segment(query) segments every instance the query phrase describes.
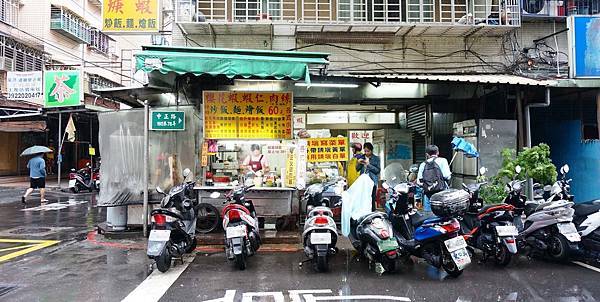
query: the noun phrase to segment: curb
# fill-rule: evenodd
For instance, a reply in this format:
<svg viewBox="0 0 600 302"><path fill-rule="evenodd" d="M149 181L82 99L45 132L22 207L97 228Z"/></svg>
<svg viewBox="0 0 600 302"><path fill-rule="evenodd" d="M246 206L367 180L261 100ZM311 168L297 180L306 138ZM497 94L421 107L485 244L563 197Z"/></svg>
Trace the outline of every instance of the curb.
<svg viewBox="0 0 600 302"><path fill-rule="evenodd" d="M132 243L128 244L124 243L116 242L99 241L96 237L97 233L96 231L91 231L87 233L86 241L92 244L113 248L123 249L127 249L144 250L147 248L146 244L138 243ZM301 250L298 245L280 244L273 244L269 245L264 245L259 249L259 253L293 253ZM203 253L212 254L217 253L224 252L224 247L221 245L212 245L208 246L201 246L196 248L195 251Z"/></svg>

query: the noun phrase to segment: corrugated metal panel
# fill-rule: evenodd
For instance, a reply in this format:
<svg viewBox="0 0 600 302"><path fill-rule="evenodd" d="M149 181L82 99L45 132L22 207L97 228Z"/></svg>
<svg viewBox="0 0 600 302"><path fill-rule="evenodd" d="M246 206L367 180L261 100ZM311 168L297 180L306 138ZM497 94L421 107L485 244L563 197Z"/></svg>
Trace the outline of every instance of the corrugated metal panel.
<svg viewBox="0 0 600 302"><path fill-rule="evenodd" d="M424 157L427 132L427 105L415 105L407 107L407 112L406 116L407 120L407 128L413 131L412 137L413 141L413 157L417 163L423 161L424 161Z"/></svg>
<svg viewBox="0 0 600 302"><path fill-rule="evenodd" d="M384 80L402 80L413 81L436 82L455 82L478 83L503 84L514 85L543 86L553 86L557 84L557 81L551 80L537 80L513 75L503 74L488 74L466 75L423 75L407 74L391 75L371 74L365 75L341 74L337 74L330 77L346 77L363 79Z"/></svg>

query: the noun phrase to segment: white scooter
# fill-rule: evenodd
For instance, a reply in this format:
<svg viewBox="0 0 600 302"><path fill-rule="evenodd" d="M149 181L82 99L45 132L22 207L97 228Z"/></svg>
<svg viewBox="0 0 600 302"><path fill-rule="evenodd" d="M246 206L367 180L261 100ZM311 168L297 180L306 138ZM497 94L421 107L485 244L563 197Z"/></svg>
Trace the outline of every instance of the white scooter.
<svg viewBox="0 0 600 302"><path fill-rule="evenodd" d="M308 258L308 261L312 260L314 269L320 272L328 271L328 259L337 253L336 245L338 234L336 224L333 218L333 213L328 207L322 206L315 207L309 206L308 208L309 212L304 226L303 239L304 252Z"/></svg>

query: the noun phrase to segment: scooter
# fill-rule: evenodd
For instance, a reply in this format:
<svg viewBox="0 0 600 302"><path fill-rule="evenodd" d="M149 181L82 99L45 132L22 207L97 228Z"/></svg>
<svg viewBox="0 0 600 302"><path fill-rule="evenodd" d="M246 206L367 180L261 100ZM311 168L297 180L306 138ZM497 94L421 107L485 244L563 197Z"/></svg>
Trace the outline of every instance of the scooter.
<svg viewBox="0 0 600 302"><path fill-rule="evenodd" d="M498 266L505 266L509 264L513 255L517 254L516 236L519 234L517 228L513 225L514 217L514 206L508 204L504 204L483 206L483 199L479 197L479 192L481 188L486 182L463 185L463 189L470 195L468 210L460 220L461 226L461 231L470 248L481 250L483 253L482 261L492 256ZM486 170L483 166L480 170L480 175L484 175Z"/></svg>
<svg viewBox="0 0 600 302"><path fill-rule="evenodd" d="M332 211L327 207L323 206L315 207L309 206L309 212L304 227L303 236L302 234L304 251L309 260L312 260L313 268L320 273L328 270L328 261L330 257L336 254L337 250L336 245L338 234L336 224L334 220Z"/></svg>
<svg viewBox="0 0 600 302"><path fill-rule="evenodd" d="M85 189L92 193L96 186L94 180L93 182L92 176L93 172L92 171L91 166L88 162L85 167L79 170L71 169L71 173L69 173L69 188L71 192L75 193L79 193L83 189Z"/></svg>
<svg viewBox="0 0 600 302"><path fill-rule="evenodd" d="M230 191L226 196L226 205L222 211L223 220L222 224L225 231L225 239L226 255L228 260L233 261L238 269L243 270L247 267L246 259L256 253L260 246L261 242L259 231L259 224L254 206L251 200L245 199L245 194L254 185L237 187ZM220 192L213 192L209 197L216 198L220 197Z"/></svg>
<svg viewBox="0 0 600 302"><path fill-rule="evenodd" d="M564 199L544 201L543 199L539 199L532 201L527 201L524 206L523 210L526 217L519 232L517 239L519 249L524 249L530 256L545 256L553 260L561 262L566 262L571 255L579 252L579 244L581 237L572 221L573 221L574 210L572 208L573 202ZM517 174L521 172L521 168L517 165L516 170ZM564 166L560 173L566 174ZM519 187L513 185L513 189Z"/></svg>
<svg viewBox="0 0 600 302"><path fill-rule="evenodd" d="M172 187L168 194L163 191L160 187L155 188L157 192L164 195L159 207L151 211L152 221L150 234L148 239L147 256L155 260L158 270L164 273L170 269L172 258L181 258L186 253L191 253L196 248L197 244L195 233L197 216L196 205L196 200L193 196L193 191L194 181L186 181L182 184ZM185 169L183 173L184 178L187 179L191 172L189 169Z"/></svg>
<svg viewBox="0 0 600 302"><path fill-rule="evenodd" d="M574 215L573 221L581 237L581 247L582 247L586 257L594 259L600 259L600 200L593 200L573 205ZM574 196L570 193L570 187L571 179L566 179L566 175L570 170L568 165L566 165L561 168L562 177L554 183L551 188L549 200L566 199L572 201L574 200Z"/></svg>
<svg viewBox="0 0 600 302"><path fill-rule="evenodd" d="M359 254L369 260L370 264L375 263L375 272L382 274L387 271L392 272L396 271L400 253L400 248L397 241L394 236L394 231L386 213L379 212L375 212L364 215L357 220L350 219L350 232L349 237L350 241Z"/></svg>
<svg viewBox="0 0 600 302"><path fill-rule="evenodd" d="M471 261L467 248L467 244L464 238L459 235L460 223L456 218L467 206L468 194L461 190L449 190L434 194L431 199L432 212L440 217L429 215L424 215L416 211L413 205L409 203L409 193L415 189L415 185L407 182L391 183L386 182L382 185L390 193L391 197L386 203L385 208L392 221L403 258L407 259L411 255L424 259L432 266L443 269L452 277L457 277L461 275L464 269Z"/></svg>
<svg viewBox="0 0 600 302"><path fill-rule="evenodd" d="M306 214L310 213L309 207L314 208L320 206L324 206L331 209L341 207L341 194L346 183L345 179L341 178L334 181L313 184L307 187L302 197L301 203Z"/></svg>

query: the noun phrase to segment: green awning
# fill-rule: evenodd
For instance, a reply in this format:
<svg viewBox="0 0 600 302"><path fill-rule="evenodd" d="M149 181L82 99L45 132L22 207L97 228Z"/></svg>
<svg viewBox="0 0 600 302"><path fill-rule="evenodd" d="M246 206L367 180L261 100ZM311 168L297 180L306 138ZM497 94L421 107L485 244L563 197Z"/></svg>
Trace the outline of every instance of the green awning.
<svg viewBox="0 0 600 302"><path fill-rule="evenodd" d="M158 71L164 74L171 72L179 74L191 73L197 75L207 74L215 76L224 75L230 78L239 77L249 78L253 77L282 79L287 78L295 80L303 79L310 83L309 71L309 65L320 65L324 67L329 63L328 58L329 54L323 53L288 51L275 51L232 49L181 47L146 46L141 53L136 54L136 67L146 72Z"/></svg>

